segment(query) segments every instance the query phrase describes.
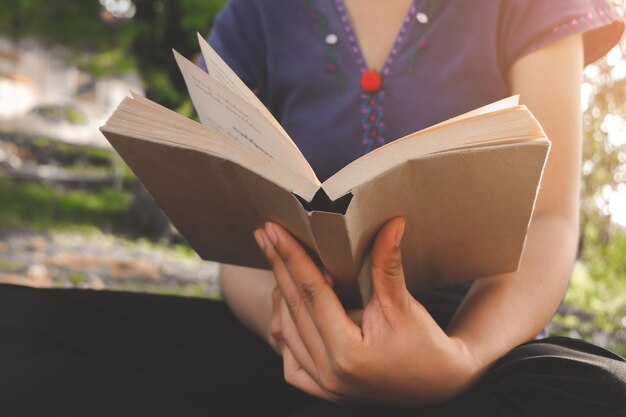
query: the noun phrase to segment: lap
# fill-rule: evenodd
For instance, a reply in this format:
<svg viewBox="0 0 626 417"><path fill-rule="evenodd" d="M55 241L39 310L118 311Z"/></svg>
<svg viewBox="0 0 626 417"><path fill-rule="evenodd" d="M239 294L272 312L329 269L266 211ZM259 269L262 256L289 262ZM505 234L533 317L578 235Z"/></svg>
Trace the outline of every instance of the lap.
<svg viewBox="0 0 626 417"><path fill-rule="evenodd" d="M599 410L626 410L626 363L619 357L587 343L564 338L550 338L521 345L496 363L471 391L443 406L429 410L341 407L312 398L287 385L283 380L281 359L259 338L242 327L223 302L170 296L77 290L41 290L0 284L0 408L15 416L76 415L159 415L208 415L226 410L231 415L285 415L371 416L409 415L413 416L494 415L596 415Z"/></svg>
<svg viewBox="0 0 626 417"><path fill-rule="evenodd" d="M207 415L207 411L225 409L233 410L233 415L247 415L258 412L270 415L289 412L310 398L283 382L282 361L262 340L239 324L224 303L203 299L103 291L40 289L0 285L0 410L15 409L11 416L50 415L90 415L119 415L120 410L129 415Z"/></svg>

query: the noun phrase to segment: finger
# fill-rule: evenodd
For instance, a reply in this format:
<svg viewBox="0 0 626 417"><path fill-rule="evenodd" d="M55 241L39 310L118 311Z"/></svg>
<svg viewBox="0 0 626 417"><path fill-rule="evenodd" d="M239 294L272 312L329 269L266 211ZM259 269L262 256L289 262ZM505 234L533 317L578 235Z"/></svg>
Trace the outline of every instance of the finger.
<svg viewBox="0 0 626 417"><path fill-rule="evenodd" d="M329 400L329 396L325 393L317 383L306 371L299 363L291 351L288 347L284 347L283 351L284 377L289 384L294 386L311 395L321 398Z"/></svg>
<svg viewBox="0 0 626 417"><path fill-rule="evenodd" d="M269 340L271 345L278 354L281 354L282 349L283 345L283 341L281 329L282 328L281 321L281 309L280 307L282 299L282 295L278 286L276 285L272 292L272 316L270 322L270 336Z"/></svg>
<svg viewBox="0 0 626 417"><path fill-rule="evenodd" d="M283 340L297 361L306 371L309 375L319 383L319 370L302 338L298 331L294 322L289 313L286 303L283 301L280 305L281 319ZM313 343L320 344L312 349L316 351L326 351L321 338L317 338ZM325 359L324 357L324 363L327 363Z"/></svg>
<svg viewBox="0 0 626 417"><path fill-rule="evenodd" d="M328 361L328 356L325 344L316 326L311 318L300 297L297 288L281 258L279 257L264 230L257 230L254 237L261 241L260 245L262 248L268 261L272 266L274 274L280 289L281 297L281 304L285 304L289 312L288 316L293 318L297 331L309 354L318 366L324 366ZM281 332L283 331L281 318ZM284 335L280 336L284 339Z"/></svg>
<svg viewBox="0 0 626 417"><path fill-rule="evenodd" d="M376 297L382 305L389 305L399 308L404 308L408 306L410 300L408 291L406 287L402 265L400 243L404 233L405 225L404 219L400 217L396 217L390 221L381 229L376 238L373 247L371 256L372 270L373 297Z"/></svg>
<svg viewBox="0 0 626 417"><path fill-rule="evenodd" d="M334 283L333 279L332 278L326 270L324 269L322 272L325 279L330 286L333 287Z"/></svg>
<svg viewBox="0 0 626 417"><path fill-rule="evenodd" d="M312 319L326 345L330 347L341 345L346 341L346 337L353 337L360 334L360 330L349 318L331 286L321 271L302 247L285 229L275 223L266 223L265 230L282 261L289 272L289 277L295 287L288 282L282 281L278 282L288 304L296 304L303 302L307 309L296 309L294 305L289 305L290 311L303 314L305 310L309 312ZM300 329L300 317L294 316L294 320Z"/></svg>

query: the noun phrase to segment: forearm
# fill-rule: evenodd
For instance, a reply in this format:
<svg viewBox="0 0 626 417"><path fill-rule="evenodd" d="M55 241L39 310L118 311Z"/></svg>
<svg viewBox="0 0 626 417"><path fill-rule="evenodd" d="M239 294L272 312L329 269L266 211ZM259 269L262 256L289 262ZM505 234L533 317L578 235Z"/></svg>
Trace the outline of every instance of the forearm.
<svg viewBox="0 0 626 417"><path fill-rule="evenodd" d="M271 293L276 284L274 277L271 271L228 265L223 265L221 270L220 279L221 290L225 300L234 314L243 324L265 339L268 335L272 309Z"/></svg>
<svg viewBox="0 0 626 417"><path fill-rule="evenodd" d="M525 251L517 272L484 278L476 281L447 329L448 334L463 341L471 351L477 365L476 376L480 375L487 367L514 347L534 337L549 321L559 305L567 285L575 257L578 234L577 224L565 218L552 215L538 213L534 218L528 234Z"/></svg>

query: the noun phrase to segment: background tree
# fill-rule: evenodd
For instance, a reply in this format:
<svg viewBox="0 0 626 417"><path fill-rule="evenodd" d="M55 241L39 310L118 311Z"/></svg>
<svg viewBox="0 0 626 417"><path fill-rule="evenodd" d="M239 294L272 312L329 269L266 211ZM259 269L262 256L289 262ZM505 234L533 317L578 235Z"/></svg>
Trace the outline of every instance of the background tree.
<svg viewBox="0 0 626 417"><path fill-rule="evenodd" d="M594 243L606 245L614 232L621 232L611 221L610 200L614 192L625 192L624 187L626 180L626 106L626 63L623 52L626 45L626 37L609 55L585 70L585 83L583 87L583 94L588 94L588 105L584 114L584 127L583 180L581 205L582 209L580 250L583 255L586 246Z"/></svg>
<svg viewBox="0 0 626 417"><path fill-rule="evenodd" d="M226 0L92 0L78 1L56 0L4 0L0 6L0 33L16 40L24 36L37 37L46 42L62 44L74 52L73 58L79 66L97 76L105 76L136 69L144 81L148 97L168 107L176 109L190 115L192 111L181 76L172 57L171 48L191 58L198 50L196 31L206 36L216 15Z"/></svg>
<svg viewBox="0 0 626 417"><path fill-rule="evenodd" d="M79 1L55 0L5 0L0 7L0 33L11 37L15 40L26 36L39 38L43 42L64 45L70 50L73 63L97 77L114 75L128 71L136 71L143 80L148 98L188 116L193 117L193 108L186 91L183 79L172 55L172 48L191 59L199 50L196 33L207 35L215 16L224 4L224 0L97 0ZM156 239L172 240L172 230L167 219L138 181L135 186L133 202L126 216L126 222L137 233Z"/></svg>

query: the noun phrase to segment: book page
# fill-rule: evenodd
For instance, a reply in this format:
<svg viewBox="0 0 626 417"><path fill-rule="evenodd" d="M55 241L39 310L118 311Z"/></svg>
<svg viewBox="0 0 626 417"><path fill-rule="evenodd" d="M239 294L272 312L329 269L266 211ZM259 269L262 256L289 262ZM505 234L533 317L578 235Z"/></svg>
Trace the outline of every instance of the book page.
<svg viewBox="0 0 626 417"><path fill-rule="evenodd" d="M167 140L173 136L161 130L161 139L146 137L123 128L105 127L103 133L153 197L192 248L204 259L256 268L269 268L267 261L254 239L253 231L262 226L267 219L272 219L281 223L306 246L313 248L315 244L309 227L307 214L291 191L280 186L265 176L258 174L242 165L228 161L217 155L209 152L199 152L189 147L171 143ZM141 129L142 122L133 127L123 122L130 130ZM243 147L239 143L224 137L234 147ZM159 126L167 128L167 118ZM179 135L184 138L201 139L184 135Z"/></svg>
<svg viewBox="0 0 626 417"><path fill-rule="evenodd" d="M514 95L489 104L484 106L449 119L428 128L426 129L435 128L439 128L451 123L458 122L472 117L484 115L498 111L519 106L519 95Z"/></svg>
<svg viewBox="0 0 626 417"><path fill-rule="evenodd" d="M243 99L259 111L283 136L291 145L297 148L297 146L273 115L258 98L223 60L219 55L199 33L197 35L202 55L204 59L209 75L221 83Z"/></svg>
<svg viewBox="0 0 626 417"><path fill-rule="evenodd" d="M217 131L278 161L285 166L315 183L320 184L309 164L291 141L285 141L283 134L273 125L253 106L240 96L202 70L174 50L175 57L185 81L194 106L203 124Z"/></svg>
<svg viewBox="0 0 626 417"><path fill-rule="evenodd" d="M250 104L260 110L265 107L256 96L234 72L221 58L202 36L198 33L197 35L201 50L207 69L208 74L245 100Z"/></svg>
<svg viewBox="0 0 626 417"><path fill-rule="evenodd" d="M167 143L174 147L185 147L201 153L207 153L218 156L226 161L230 161L271 181L284 189L295 193L309 202L320 188L308 178L293 172L278 161L217 131L199 123L138 95L134 94L132 98L128 97L122 101L116 110L101 129L105 136L109 133L122 135L148 141L155 141ZM225 171L220 177L223 182L232 175L232 171ZM240 182L235 177L234 182Z"/></svg>
<svg viewBox="0 0 626 417"><path fill-rule="evenodd" d="M534 141L548 142L540 125L525 106L507 107L515 101L503 102L498 102L493 105L497 110L485 112L483 108L470 112L471 116L463 115L411 134L382 146L350 163L323 183L323 187L329 197L333 200L343 195L353 187L367 182L386 171L408 160L418 158L430 154L483 146ZM486 109L494 109L489 105Z"/></svg>

